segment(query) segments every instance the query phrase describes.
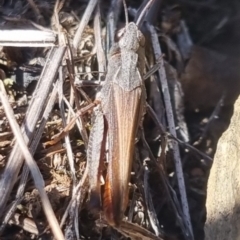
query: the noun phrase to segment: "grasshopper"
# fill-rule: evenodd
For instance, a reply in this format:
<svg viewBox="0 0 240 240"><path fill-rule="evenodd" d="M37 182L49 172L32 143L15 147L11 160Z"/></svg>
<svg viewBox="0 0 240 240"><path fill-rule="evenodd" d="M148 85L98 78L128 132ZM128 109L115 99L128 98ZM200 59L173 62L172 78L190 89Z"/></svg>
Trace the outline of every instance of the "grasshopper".
<svg viewBox="0 0 240 240"><path fill-rule="evenodd" d="M99 100L102 103L96 107L94 116L93 125L89 139L89 144L87 154L90 185L90 202L95 206L99 206L102 204L104 214L108 223L113 226L119 226L121 222L128 203L129 184L133 160L135 140L138 129L142 124L142 120L145 113L146 93L143 77L145 65L144 59L145 55L144 49L145 39L143 35L136 24L131 22L120 32L119 41L110 49L108 69L105 82L101 90ZM108 163L102 200L100 200L101 192L100 179L102 175L104 155Z"/></svg>

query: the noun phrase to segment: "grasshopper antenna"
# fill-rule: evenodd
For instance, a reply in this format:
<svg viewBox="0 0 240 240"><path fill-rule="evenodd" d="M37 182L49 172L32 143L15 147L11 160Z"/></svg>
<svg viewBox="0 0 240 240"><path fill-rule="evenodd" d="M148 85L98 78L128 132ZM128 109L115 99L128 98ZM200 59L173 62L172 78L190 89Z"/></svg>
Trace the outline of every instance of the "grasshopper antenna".
<svg viewBox="0 0 240 240"><path fill-rule="evenodd" d="M126 27L128 25L129 21L128 16L128 12L126 2L127 1L123 0L123 3L125 15Z"/></svg>
<svg viewBox="0 0 240 240"><path fill-rule="evenodd" d="M139 28L142 22L144 17L149 9L152 5L155 0L149 0L149 1L144 8L138 18L136 22L136 24Z"/></svg>

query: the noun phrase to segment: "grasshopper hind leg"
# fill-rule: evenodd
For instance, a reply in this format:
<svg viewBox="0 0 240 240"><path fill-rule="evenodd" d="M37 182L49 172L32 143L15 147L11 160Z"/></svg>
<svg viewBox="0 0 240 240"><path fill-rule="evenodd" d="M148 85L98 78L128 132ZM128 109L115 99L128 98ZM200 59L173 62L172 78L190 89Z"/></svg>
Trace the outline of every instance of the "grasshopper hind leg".
<svg viewBox="0 0 240 240"><path fill-rule="evenodd" d="M103 114L100 108L100 106L96 106L98 107L94 108L94 112L92 121L93 123L91 132L89 138L89 142L87 152L87 163L89 176L90 190L90 206L91 208L100 209L101 207L101 185L100 181L102 173L104 156L104 149L106 138L106 131Z"/></svg>

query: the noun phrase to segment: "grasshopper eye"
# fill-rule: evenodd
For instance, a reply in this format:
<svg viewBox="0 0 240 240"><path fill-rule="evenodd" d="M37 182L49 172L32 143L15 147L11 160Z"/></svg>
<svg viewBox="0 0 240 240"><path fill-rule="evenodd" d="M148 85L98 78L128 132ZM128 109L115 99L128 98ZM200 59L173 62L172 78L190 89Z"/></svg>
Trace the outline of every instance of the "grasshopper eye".
<svg viewBox="0 0 240 240"><path fill-rule="evenodd" d="M141 32L139 30L137 34L138 41L140 46L144 46L145 44L145 38Z"/></svg>

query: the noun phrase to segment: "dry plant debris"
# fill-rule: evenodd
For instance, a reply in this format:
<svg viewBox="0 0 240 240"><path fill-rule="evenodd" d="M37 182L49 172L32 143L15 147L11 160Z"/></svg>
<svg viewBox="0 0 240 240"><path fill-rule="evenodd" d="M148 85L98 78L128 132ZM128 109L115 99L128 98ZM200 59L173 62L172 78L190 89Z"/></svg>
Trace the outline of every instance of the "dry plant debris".
<svg viewBox="0 0 240 240"><path fill-rule="evenodd" d="M219 38L229 24L234 29L234 15L229 14L237 3L232 0L228 7L228 11L224 11L225 3L219 0L219 6L210 0L203 4L190 1L182 1L178 4L173 1L156 0L146 15L141 29L146 39L145 67L151 74L146 76L147 106L142 129L137 135L133 167L131 176L128 206L123 221L119 227L112 227L105 222L103 212L92 209L89 204L89 182L87 168L87 151L89 134L92 128L91 116L93 107L100 103L94 100L104 82L108 63L109 50L116 40L118 30L125 26L123 1L105 0L75 1L67 0L45 1L38 0L18 1L4 1L0 2L0 47L0 77L1 81L0 120L0 196L0 231L1 239L79 239L166 239L203 239L203 229L205 214L206 182L218 139L222 132L228 125L234 99L239 93L239 83L235 85L234 92L225 81L226 77L219 68L228 64L233 84L238 82L239 71L234 68L239 60L231 55L233 51L230 46L226 50ZM130 21L137 18L148 1L130 0L126 3ZM205 8L208 12L209 27L204 28L205 20L200 17ZM108 168L105 160L103 176ZM204 60L208 61L208 69Z"/></svg>

